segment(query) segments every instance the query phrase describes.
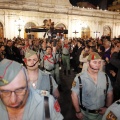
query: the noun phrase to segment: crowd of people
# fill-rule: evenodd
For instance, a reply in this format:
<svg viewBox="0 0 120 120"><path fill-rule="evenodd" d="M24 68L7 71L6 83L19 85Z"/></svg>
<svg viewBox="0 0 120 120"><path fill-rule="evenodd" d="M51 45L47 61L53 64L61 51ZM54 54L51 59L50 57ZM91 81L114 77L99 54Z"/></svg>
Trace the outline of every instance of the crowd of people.
<svg viewBox="0 0 120 120"><path fill-rule="evenodd" d="M85 40L80 38L76 38L70 39L66 38L62 39L58 38L50 39L36 39L32 40L17 38L12 39L14 40L8 40L4 39L4 41L0 43L0 100L1 98L0 105L0 113L3 118L7 118L4 120L10 120L14 119L19 120L24 120L29 118L29 120L38 120L38 118L41 120L49 119L54 120L61 120L64 118L60 112L60 107L57 99L59 99L60 95L59 91L61 87L60 70L62 66L64 76L65 75L70 75L72 69L76 75L71 86L71 96L72 100L76 113L76 117L81 120L120 120L119 112L120 86L120 78L119 74L120 70L120 41L116 39L91 39ZM27 117L25 114L28 113Z"/></svg>

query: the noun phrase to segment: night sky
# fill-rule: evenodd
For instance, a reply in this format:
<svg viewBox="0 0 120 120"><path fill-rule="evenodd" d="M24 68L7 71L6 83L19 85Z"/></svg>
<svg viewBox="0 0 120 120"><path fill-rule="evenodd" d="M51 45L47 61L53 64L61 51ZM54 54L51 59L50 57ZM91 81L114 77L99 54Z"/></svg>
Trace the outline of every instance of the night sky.
<svg viewBox="0 0 120 120"><path fill-rule="evenodd" d="M81 1L86 2L88 2L96 6L99 5L104 2L107 1L107 5L105 6L107 6L111 5L114 0L69 0L70 2L73 6L77 6L77 2L83 2Z"/></svg>

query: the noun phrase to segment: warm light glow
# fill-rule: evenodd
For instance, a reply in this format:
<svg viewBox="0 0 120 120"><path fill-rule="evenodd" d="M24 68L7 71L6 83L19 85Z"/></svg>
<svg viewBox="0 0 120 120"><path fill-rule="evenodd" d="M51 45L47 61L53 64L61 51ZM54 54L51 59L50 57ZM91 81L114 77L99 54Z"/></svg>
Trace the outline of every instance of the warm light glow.
<svg viewBox="0 0 120 120"><path fill-rule="evenodd" d="M24 26L24 21L23 20L19 18L20 19L16 20L15 21L16 26L18 26L19 37L20 37L20 33L22 29L23 24Z"/></svg>
<svg viewBox="0 0 120 120"><path fill-rule="evenodd" d="M84 23L80 23L80 27L83 28L87 28L88 27L86 23L82 22Z"/></svg>
<svg viewBox="0 0 120 120"><path fill-rule="evenodd" d="M19 18L18 20L15 20L15 24L18 26L23 26L24 25L24 21L23 20Z"/></svg>

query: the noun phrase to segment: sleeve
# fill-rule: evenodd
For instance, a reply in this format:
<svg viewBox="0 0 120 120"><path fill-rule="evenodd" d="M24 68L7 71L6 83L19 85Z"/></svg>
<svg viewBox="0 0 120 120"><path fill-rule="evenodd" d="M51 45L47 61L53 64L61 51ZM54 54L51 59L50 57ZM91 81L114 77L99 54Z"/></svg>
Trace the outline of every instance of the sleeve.
<svg viewBox="0 0 120 120"><path fill-rule="evenodd" d="M79 95L79 83L78 76L76 76L72 83L72 88L70 89L78 95Z"/></svg>
<svg viewBox="0 0 120 120"><path fill-rule="evenodd" d="M119 108L117 104L115 103L113 103L106 111L104 115L103 116L102 120L119 120L120 119L119 114Z"/></svg>
<svg viewBox="0 0 120 120"><path fill-rule="evenodd" d="M54 99L53 96L50 95L49 98L49 104L50 114L51 120L63 120L63 115L62 117L60 106L57 100Z"/></svg>
<svg viewBox="0 0 120 120"><path fill-rule="evenodd" d="M112 89L113 91L113 87L112 87L110 79L108 75L107 74L109 84L108 91L109 93Z"/></svg>
<svg viewBox="0 0 120 120"><path fill-rule="evenodd" d="M115 66L115 67L120 68L120 59L116 58L118 57L118 53L116 52L114 52L111 57L110 59L110 63Z"/></svg>

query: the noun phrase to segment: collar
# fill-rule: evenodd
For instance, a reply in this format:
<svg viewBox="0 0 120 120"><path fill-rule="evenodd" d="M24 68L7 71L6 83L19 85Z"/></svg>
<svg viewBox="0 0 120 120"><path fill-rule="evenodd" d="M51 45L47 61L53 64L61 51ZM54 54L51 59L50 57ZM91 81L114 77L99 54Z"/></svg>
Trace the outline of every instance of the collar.
<svg viewBox="0 0 120 120"><path fill-rule="evenodd" d="M110 48L110 47L106 49L105 48L105 52L109 50Z"/></svg>

